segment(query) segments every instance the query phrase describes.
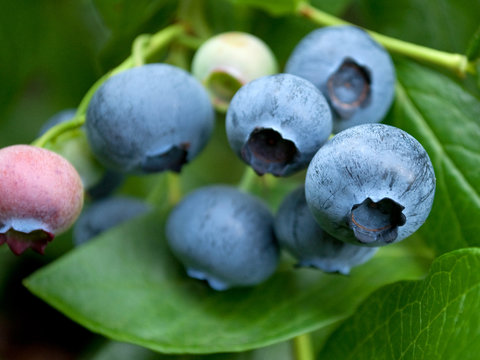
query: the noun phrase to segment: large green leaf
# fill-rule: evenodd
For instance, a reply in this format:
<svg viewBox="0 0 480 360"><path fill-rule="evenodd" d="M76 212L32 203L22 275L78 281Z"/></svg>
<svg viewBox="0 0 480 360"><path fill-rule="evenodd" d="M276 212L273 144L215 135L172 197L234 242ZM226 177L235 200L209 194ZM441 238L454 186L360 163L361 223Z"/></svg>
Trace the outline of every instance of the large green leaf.
<svg viewBox="0 0 480 360"><path fill-rule="evenodd" d="M438 359L478 359L480 350L480 313L478 309L478 301L480 297L480 248L472 248L459 250L443 255L434 262L426 279L421 281L401 282L383 287L368 297L351 318L339 327L331 336L324 349L319 355L318 359Z"/></svg>
<svg viewBox="0 0 480 360"><path fill-rule="evenodd" d="M480 164L480 101L447 77L412 63L402 62L397 65L398 83L396 101L394 105L391 121L417 138L427 150L434 166L437 180L437 186L433 208L428 220L420 230L421 237L440 254L459 248L480 245Z"/></svg>
<svg viewBox="0 0 480 360"><path fill-rule="evenodd" d="M209 353L247 350L276 343L302 333L327 326L351 315L358 303L379 286L402 279L416 279L425 272L425 259L411 255L401 245L382 249L370 262L353 270L350 276L326 274L310 269L294 270L288 262L283 264L274 276L262 285L249 288L215 292L201 282L186 277L183 269L170 253L163 238L163 228L160 214L151 214L118 227L70 253L29 277L25 283L31 291L85 327L119 341L135 343L161 352L176 353Z"/></svg>

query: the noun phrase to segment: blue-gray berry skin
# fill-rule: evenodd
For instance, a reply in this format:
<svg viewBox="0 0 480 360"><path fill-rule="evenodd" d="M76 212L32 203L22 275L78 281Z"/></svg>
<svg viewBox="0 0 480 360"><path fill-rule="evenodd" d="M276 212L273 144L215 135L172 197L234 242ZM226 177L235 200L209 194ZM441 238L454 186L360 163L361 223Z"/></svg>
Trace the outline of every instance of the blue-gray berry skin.
<svg viewBox="0 0 480 360"><path fill-rule="evenodd" d="M391 105L394 97L395 75L395 69L388 52L367 33L363 30L353 26L332 26L312 31L298 43L287 62L285 72L305 78L315 84L323 93L332 107L333 119L333 131L336 133L349 127L365 123L381 122Z"/></svg>
<svg viewBox="0 0 480 360"><path fill-rule="evenodd" d="M433 204L436 180L433 167L427 153L418 141L404 131L395 127L382 124L363 124L340 132L328 141L315 155L307 171L305 188L306 200L313 215L323 229L340 240L367 246L380 246L400 241L415 232L426 220Z"/></svg>
<svg viewBox="0 0 480 360"><path fill-rule="evenodd" d="M122 196L116 196L96 201L84 209L73 227L73 238L74 244L78 246L86 242L92 238L109 229L133 218L144 214L151 210L151 207L143 201L137 198Z"/></svg>
<svg viewBox="0 0 480 360"><path fill-rule="evenodd" d="M168 170L179 171L184 164L190 161L204 148L212 133L214 122L214 112L207 93L200 83L184 70L167 64L148 64L142 66L126 70L111 77L95 92L88 107L86 123L87 136L92 150L99 160L107 167L120 172L131 173L150 173Z"/></svg>
<svg viewBox="0 0 480 360"><path fill-rule="evenodd" d="M324 231L322 229L314 219L306 203L304 186L302 186L286 196L278 210L275 219L275 231L279 244L294 256L298 261L298 266L305 267L312 267L317 268L326 272L337 272L343 274L349 274L352 267L362 264L369 260L376 252L378 248L366 247L350 244L336 239Z"/></svg>
<svg viewBox="0 0 480 360"><path fill-rule="evenodd" d="M185 267L189 276L206 281L214 290L223 290L233 287L248 286L257 284L267 279L276 270L279 253L273 227L273 216L267 207L258 199L229 186L213 185L198 189L185 197L172 211L167 221L166 232L168 243L173 253Z"/></svg>
<svg viewBox="0 0 480 360"><path fill-rule="evenodd" d="M315 153L329 137L332 129L332 114L324 97L313 84L299 77L288 74L277 74L259 78L244 85L234 96L230 104L226 118L226 132L231 147L235 153L254 169L259 174L270 173L276 176L287 176L307 167L309 162Z"/></svg>

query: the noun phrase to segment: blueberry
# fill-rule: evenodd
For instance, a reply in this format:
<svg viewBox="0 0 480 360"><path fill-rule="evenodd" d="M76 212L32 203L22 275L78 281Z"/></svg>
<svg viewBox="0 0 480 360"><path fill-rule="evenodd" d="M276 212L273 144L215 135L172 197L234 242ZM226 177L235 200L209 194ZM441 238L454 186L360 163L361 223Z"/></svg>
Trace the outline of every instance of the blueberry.
<svg viewBox="0 0 480 360"><path fill-rule="evenodd" d="M174 209L167 220L166 233L169 245L173 253L186 268L189 276L198 279L206 280L213 289L224 290L231 287L255 285L265 280L275 271L278 260L278 248L274 234L273 225L273 216L266 206L258 199L229 186L214 185L201 188L187 195Z"/></svg>
<svg viewBox="0 0 480 360"><path fill-rule="evenodd" d="M132 197L120 196L116 196L96 201L84 209L73 228L73 241L77 246L86 242L92 238L109 229L133 218L144 214L151 210L151 207L143 201Z"/></svg>
<svg viewBox="0 0 480 360"><path fill-rule="evenodd" d="M243 85L250 81L259 77L276 73L278 66L274 55L268 46L262 40L255 36L247 33L233 31L216 35L203 43L196 53L192 61L192 74L205 85L211 96L212 101L216 108L222 111L226 111L230 101L237 90Z"/></svg>
<svg viewBox="0 0 480 360"><path fill-rule="evenodd" d="M307 170L305 190L307 202L314 217L323 229L338 239L356 244L368 246L380 246L399 241L414 233L425 221L431 209L434 198L436 180L433 167L427 153L418 141L404 131L392 126L381 124L363 124L340 132L331 139L317 152Z"/></svg>
<svg viewBox="0 0 480 360"><path fill-rule="evenodd" d="M184 70L165 64L148 64L121 72L106 80L93 96L87 110L86 128L88 140L95 156L107 167L120 172L131 173L150 173L168 170L179 171L185 163L190 161L201 151L208 141L212 132L214 123L214 112L207 93L200 83Z"/></svg>
<svg viewBox="0 0 480 360"><path fill-rule="evenodd" d="M304 185L289 194L283 201L275 217L275 232L280 245L285 248L299 261L297 266L306 267L312 267L320 269L326 272L337 272L343 274L348 274L351 268L364 263L370 259L376 252L378 248L364 247L351 244L338 240L323 231L313 217L306 203Z"/></svg>
<svg viewBox="0 0 480 360"><path fill-rule="evenodd" d="M61 136L55 143L50 145L50 149L58 153L69 161L77 170L81 177L83 185L90 198L97 199L108 196L124 182L124 175L120 173L104 168L95 158L91 151L86 138L84 129L83 127L75 131L71 131L65 136ZM59 124L73 119L76 114L76 109L65 109L55 114L44 123L39 132L38 136L42 135L52 127Z"/></svg>
<svg viewBox="0 0 480 360"><path fill-rule="evenodd" d="M381 122L393 102L395 81L395 69L388 52L365 31L353 26L333 26L312 31L298 43L287 62L285 72L300 76L314 83L324 94L332 108L333 116L333 131L336 133L349 127L365 123Z"/></svg>
<svg viewBox="0 0 480 360"><path fill-rule="evenodd" d="M270 173L276 176L286 176L305 168L315 153L329 137L332 127L332 119L330 110L324 96L308 81L290 74L276 74L254 80L242 87L233 98L227 113L226 122L226 130L231 149L259 174Z"/></svg>
<svg viewBox="0 0 480 360"><path fill-rule="evenodd" d="M75 169L66 159L55 153L45 149L27 145L14 145L0 149L0 245L6 242L14 254L19 255L29 248L39 253L43 254L48 243L53 240L54 236L66 231L76 220L83 206L83 186L79 175Z"/></svg>

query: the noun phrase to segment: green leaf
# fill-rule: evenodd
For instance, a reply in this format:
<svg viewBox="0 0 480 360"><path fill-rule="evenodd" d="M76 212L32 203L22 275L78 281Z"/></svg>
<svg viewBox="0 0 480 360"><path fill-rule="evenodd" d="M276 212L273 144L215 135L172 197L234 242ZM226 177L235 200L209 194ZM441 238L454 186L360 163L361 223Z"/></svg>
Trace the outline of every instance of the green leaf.
<svg viewBox="0 0 480 360"><path fill-rule="evenodd" d="M241 5L245 5L255 7L266 11L272 15L277 16L291 14L295 13L295 11L298 5L302 0L229 0L236 4Z"/></svg>
<svg viewBox="0 0 480 360"><path fill-rule="evenodd" d="M365 300L352 317L345 322L332 334L323 351L319 354L318 359L447 359L477 359L480 351L480 313L478 309L478 300L480 296L480 249L471 248L459 250L443 255L434 262L426 279L421 281L401 282L386 286L378 290Z"/></svg>
<svg viewBox="0 0 480 360"><path fill-rule="evenodd" d="M437 186L433 208L427 221L420 229L420 234L439 254L460 248L480 245L480 171L480 101L450 79L433 71L411 63L402 62L397 65L398 86L391 120L393 124L405 130L419 140L428 152L433 164L437 180Z"/></svg>
<svg viewBox="0 0 480 360"><path fill-rule="evenodd" d="M155 213L117 227L36 272L25 281L26 286L35 294L77 322L91 330L115 340L134 343L160 352L175 353L209 353L247 350L283 341L305 332L322 328L351 315L358 303L379 286L402 279L415 279L425 273L425 259L410 255L401 245L383 249L368 263L353 270L350 276L327 274L308 269L294 270L291 262L284 262L275 275L261 286L217 292L212 290L204 283L187 277L182 267L171 255L163 238L164 232L160 215Z"/></svg>

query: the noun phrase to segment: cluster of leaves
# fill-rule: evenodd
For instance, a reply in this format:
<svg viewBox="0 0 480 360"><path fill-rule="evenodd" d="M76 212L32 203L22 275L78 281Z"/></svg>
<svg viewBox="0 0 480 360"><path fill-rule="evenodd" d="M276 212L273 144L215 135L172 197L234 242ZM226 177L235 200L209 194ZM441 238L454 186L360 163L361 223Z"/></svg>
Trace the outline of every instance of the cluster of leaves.
<svg viewBox="0 0 480 360"><path fill-rule="evenodd" d="M381 249L371 261L353 270L351 276L329 275L310 269L292 270L292 262L286 259L273 278L260 286L217 293L198 282L187 278L168 250L162 234L165 212L161 210L113 229L86 245L70 251L28 278L25 283L29 290L83 326L108 338L143 346L135 347L121 343L110 343L91 358L195 359L197 355L172 357L148 352L144 347L164 353L193 354L243 352L235 354L210 355L208 359L291 359L290 344L283 341L311 332L316 356L320 359L425 358L474 359L480 349L480 315L475 305L480 296L480 171L480 92L473 75L461 80L447 70L419 64L405 58L395 57L398 83L395 102L385 122L404 129L420 141L430 155L437 176L437 188L434 206L428 220L416 234L402 243ZM0 89L0 145L31 141L45 118L64 107L74 107L95 79L129 55L133 39L141 33L154 32L176 19L190 22L202 36L230 30L248 31L266 40L283 65L298 39L317 26L294 13L300 1L223 0L190 1L156 0L150 1L104 0L55 2L43 0L36 5L4 2L0 17L1 37L15 32L3 41L12 50L0 55L2 85ZM465 53L469 47L470 60L478 56L479 35L475 34L480 4L469 0L441 0L433 3L419 0L384 1L374 0L318 0L311 3L319 8L377 32L449 52ZM182 171L181 184L183 192L211 183L237 183L244 167L228 148L220 114L213 140L199 158ZM303 179L302 174L286 179L267 179L268 187L260 180L252 189L275 209L285 194ZM157 201L165 200L169 195L157 185L166 183L165 175L153 175L130 179L120 191L146 197L154 186ZM178 45L169 49L167 60L188 67L191 51ZM0 249L0 289L10 262L4 248ZM20 17L27 29L18 29Z"/></svg>

